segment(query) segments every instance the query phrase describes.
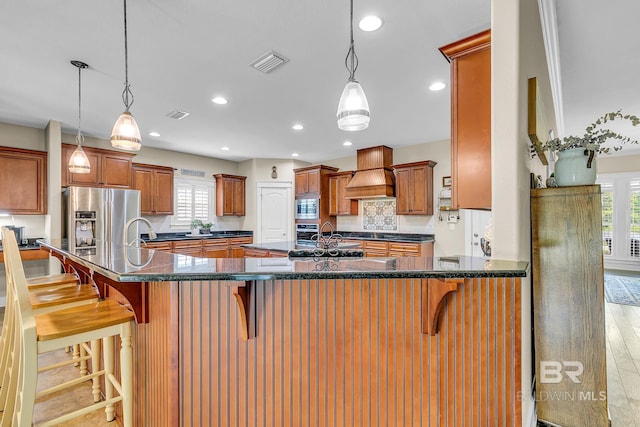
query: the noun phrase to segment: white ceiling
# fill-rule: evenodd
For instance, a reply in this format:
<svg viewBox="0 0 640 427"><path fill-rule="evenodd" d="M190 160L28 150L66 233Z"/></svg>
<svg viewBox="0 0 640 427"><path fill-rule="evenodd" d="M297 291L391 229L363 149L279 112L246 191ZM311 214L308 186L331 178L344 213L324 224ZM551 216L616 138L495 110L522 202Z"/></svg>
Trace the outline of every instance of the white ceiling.
<svg viewBox="0 0 640 427"><path fill-rule="evenodd" d="M361 62L356 74L367 95L371 110L371 124L366 131L347 133L337 129L335 114L339 97L348 75L343 62L348 48L349 4L347 0L302 1L298 0L271 0L248 2L225 0L128 0L129 78L135 101L131 109L143 135L143 145L238 161L250 158L288 158L295 151L300 160L315 162L354 154L356 149L382 144L398 148L450 137L449 91L429 92L426 87L436 79L449 83L449 65L436 48L490 27L490 0L452 0L435 2L420 0L354 0L355 21L372 12L381 16L385 23L379 31L367 34L355 28L355 47ZM77 69L68 61L81 59L91 67L82 73L82 127L85 135L107 139L117 116L124 110L121 98L124 76L123 1L85 0L42 1L38 0L5 0L0 3L0 121L43 128L50 119L61 121L64 132L77 132L78 96ZM616 0L606 3L578 0L559 0L558 19L566 131L582 131L586 123L606 111L620 109L640 115L640 96L633 72L638 69L638 27L632 19L640 15L640 2ZM267 75L250 68L247 64L271 49L291 59L286 65ZM191 114L180 122L165 116L175 108ZM227 106L218 106L209 101L216 94L229 98ZM296 121L305 124L303 132L290 129ZM345 139L354 142L350 148L342 145ZM147 136L150 131L161 133L160 137Z"/></svg>

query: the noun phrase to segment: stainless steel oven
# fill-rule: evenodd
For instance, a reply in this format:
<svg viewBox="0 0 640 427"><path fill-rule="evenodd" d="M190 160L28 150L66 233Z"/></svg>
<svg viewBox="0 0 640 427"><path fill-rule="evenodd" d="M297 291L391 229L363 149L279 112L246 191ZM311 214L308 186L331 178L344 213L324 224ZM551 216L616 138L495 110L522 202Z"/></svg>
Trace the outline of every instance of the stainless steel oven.
<svg viewBox="0 0 640 427"><path fill-rule="evenodd" d="M296 245L302 245L311 246L315 244L315 241L311 240L313 235L318 234L319 230L319 224L296 224Z"/></svg>
<svg viewBox="0 0 640 427"><path fill-rule="evenodd" d="M319 219L319 198L307 198L303 199L295 199L295 219Z"/></svg>

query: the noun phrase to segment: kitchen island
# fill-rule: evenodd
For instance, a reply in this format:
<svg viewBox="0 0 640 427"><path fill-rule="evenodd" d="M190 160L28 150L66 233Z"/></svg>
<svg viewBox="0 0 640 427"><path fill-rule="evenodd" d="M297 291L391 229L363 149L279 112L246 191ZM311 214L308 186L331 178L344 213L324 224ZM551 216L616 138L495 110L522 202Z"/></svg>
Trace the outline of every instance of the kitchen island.
<svg viewBox="0 0 640 427"><path fill-rule="evenodd" d="M137 426L246 426L497 425L521 425L520 324L520 278L528 274L528 263L460 257L346 258L273 258L211 259L108 244L99 245L95 254L80 256L70 252L63 241L41 241L42 247L99 285L105 297L130 305L136 314L135 349L135 409Z"/></svg>

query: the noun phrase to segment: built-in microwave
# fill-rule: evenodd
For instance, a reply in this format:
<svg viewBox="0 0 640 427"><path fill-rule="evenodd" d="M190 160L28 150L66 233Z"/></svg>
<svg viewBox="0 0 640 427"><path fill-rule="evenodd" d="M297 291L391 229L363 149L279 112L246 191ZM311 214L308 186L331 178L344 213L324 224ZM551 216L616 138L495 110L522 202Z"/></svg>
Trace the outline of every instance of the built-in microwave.
<svg viewBox="0 0 640 427"><path fill-rule="evenodd" d="M319 198L307 198L303 199L295 199L295 219L319 219Z"/></svg>

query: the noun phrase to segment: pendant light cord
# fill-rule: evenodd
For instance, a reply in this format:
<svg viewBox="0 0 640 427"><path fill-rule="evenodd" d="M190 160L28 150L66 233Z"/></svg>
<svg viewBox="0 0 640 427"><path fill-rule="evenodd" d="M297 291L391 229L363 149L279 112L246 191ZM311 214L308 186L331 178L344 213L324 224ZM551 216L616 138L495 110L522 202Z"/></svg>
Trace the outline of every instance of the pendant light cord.
<svg viewBox="0 0 640 427"><path fill-rule="evenodd" d="M126 0L124 0L124 41L125 63L125 88L122 95L122 98L127 112L129 110L134 101L133 93L130 89L130 86L128 80L128 58L127 19L127 4Z"/></svg>
<svg viewBox="0 0 640 427"><path fill-rule="evenodd" d="M81 73L82 67L78 67L78 75L79 73L78 80L78 111L78 137L77 135L78 143L82 135L81 128Z"/></svg>
<svg viewBox="0 0 640 427"><path fill-rule="evenodd" d="M349 80L355 80L355 72L358 66L358 59L357 55L355 51L354 43L353 28L353 0L350 0L350 46L347 55L345 59L345 66L349 72Z"/></svg>

